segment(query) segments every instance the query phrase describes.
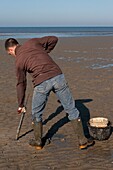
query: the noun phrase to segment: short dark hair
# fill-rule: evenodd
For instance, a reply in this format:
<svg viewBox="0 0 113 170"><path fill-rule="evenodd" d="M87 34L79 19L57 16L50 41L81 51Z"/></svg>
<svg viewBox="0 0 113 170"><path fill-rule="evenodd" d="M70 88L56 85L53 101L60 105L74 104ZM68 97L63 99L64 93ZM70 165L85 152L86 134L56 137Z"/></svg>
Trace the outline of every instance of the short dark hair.
<svg viewBox="0 0 113 170"><path fill-rule="evenodd" d="M5 43L5 48L7 51L9 47L12 47L18 44L19 44L17 40L13 38L10 38L6 40Z"/></svg>

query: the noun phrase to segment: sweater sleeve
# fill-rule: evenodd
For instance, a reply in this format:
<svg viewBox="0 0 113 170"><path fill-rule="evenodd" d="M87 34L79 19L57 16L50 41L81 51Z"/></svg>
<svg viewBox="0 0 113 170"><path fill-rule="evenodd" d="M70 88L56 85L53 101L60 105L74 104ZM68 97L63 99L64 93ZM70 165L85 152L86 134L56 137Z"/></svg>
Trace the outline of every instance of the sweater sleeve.
<svg viewBox="0 0 113 170"><path fill-rule="evenodd" d="M16 71L17 75L17 87L16 85L17 89L17 93L18 105L19 107L23 107L24 106L25 94L27 82L26 77L26 71L21 69L22 68L17 68L17 73Z"/></svg>
<svg viewBox="0 0 113 170"><path fill-rule="evenodd" d="M58 38L55 36L48 36L40 38L40 42L44 48L44 50L48 53L49 53L53 50L56 45L58 41Z"/></svg>

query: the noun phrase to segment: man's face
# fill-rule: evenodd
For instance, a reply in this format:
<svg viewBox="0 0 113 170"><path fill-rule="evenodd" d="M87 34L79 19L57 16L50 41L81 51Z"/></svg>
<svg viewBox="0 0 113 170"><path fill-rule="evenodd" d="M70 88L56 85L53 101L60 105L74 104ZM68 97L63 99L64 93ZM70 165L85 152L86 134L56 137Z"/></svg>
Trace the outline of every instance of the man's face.
<svg viewBox="0 0 113 170"><path fill-rule="evenodd" d="M16 56L15 52L15 48L17 47L10 47L7 49L7 53L10 55L14 56L15 57Z"/></svg>

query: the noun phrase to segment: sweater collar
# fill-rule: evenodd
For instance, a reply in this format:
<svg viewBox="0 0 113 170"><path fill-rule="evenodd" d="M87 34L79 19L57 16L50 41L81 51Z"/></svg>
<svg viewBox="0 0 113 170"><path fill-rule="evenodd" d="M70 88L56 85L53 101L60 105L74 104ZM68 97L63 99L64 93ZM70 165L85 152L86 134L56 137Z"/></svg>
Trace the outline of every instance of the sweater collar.
<svg viewBox="0 0 113 170"><path fill-rule="evenodd" d="M15 54L17 55L18 50L21 46L22 45L17 45L16 49L15 50Z"/></svg>

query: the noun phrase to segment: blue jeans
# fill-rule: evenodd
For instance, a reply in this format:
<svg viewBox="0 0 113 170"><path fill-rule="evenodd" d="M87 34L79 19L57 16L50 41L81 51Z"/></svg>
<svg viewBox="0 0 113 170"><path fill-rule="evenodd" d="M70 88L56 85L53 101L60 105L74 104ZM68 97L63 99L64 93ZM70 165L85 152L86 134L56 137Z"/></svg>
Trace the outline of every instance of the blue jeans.
<svg viewBox="0 0 113 170"><path fill-rule="evenodd" d="M43 82L35 87L34 89L32 101L32 119L36 118L37 123L38 122L42 121L42 115L48 99L48 97L51 91L54 91L57 96L57 97L60 101L66 113L68 113L68 116L69 120L77 119L79 116L79 112L75 106L75 102L70 91L67 83L63 74L61 74L59 75L54 77Z"/></svg>

